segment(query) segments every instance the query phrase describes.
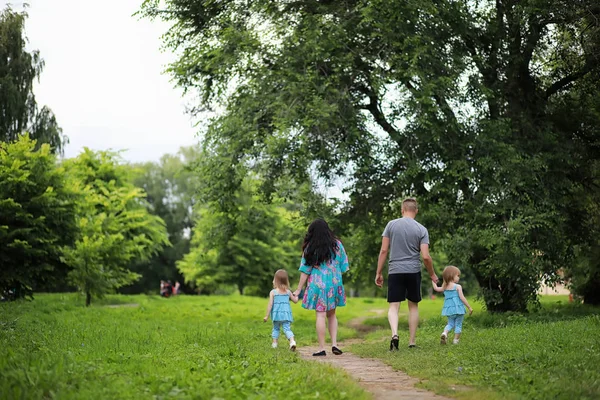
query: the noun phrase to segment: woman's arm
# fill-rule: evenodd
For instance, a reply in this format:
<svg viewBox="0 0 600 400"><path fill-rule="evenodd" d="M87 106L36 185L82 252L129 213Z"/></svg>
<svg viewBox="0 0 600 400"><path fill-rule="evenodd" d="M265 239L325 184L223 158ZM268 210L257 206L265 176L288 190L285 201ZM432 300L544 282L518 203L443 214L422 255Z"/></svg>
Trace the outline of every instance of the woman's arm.
<svg viewBox="0 0 600 400"><path fill-rule="evenodd" d="M301 272L301 276L296 291L293 292L293 296L294 295L297 297L304 286L305 285L309 275L303 272Z"/></svg>
<svg viewBox="0 0 600 400"><path fill-rule="evenodd" d="M273 305L274 291L270 291L270 296L267 308L265 318L264 316L263 320L265 323L268 319Z"/></svg>
<svg viewBox="0 0 600 400"><path fill-rule="evenodd" d="M472 307L470 305L465 297L463 293L462 288L460 285L456 285L459 296L460 299L467 308L469 311L469 315L471 315L473 311Z"/></svg>
<svg viewBox="0 0 600 400"><path fill-rule="evenodd" d="M289 290L288 289L288 293L291 300L295 303L297 303L299 301L299 297Z"/></svg>
<svg viewBox="0 0 600 400"><path fill-rule="evenodd" d="M443 287L438 287L436 282L434 282L433 280L431 281L434 291L439 292L444 292L444 291Z"/></svg>

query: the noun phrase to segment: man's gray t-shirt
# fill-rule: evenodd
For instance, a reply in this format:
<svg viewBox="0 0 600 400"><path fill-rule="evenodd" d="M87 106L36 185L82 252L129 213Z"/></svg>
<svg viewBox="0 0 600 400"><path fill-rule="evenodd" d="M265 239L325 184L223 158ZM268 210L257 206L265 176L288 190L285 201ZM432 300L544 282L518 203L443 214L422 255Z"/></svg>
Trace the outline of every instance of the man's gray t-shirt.
<svg viewBox="0 0 600 400"><path fill-rule="evenodd" d="M382 235L382 236L390 238L389 274L406 273L416 273L421 271L420 248L420 244L429 244L429 238L427 229L415 220L411 218L405 217L393 220L388 223Z"/></svg>

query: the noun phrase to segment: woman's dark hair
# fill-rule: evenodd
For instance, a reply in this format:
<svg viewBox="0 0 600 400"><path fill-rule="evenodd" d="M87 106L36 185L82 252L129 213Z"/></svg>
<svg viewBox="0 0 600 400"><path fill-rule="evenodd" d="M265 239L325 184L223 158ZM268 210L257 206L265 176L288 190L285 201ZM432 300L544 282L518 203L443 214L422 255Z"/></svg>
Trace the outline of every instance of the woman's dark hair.
<svg viewBox="0 0 600 400"><path fill-rule="evenodd" d="M307 266L313 266L321 264L322 262L331 260L335 256L335 252L339 249L337 238L329 227L326 221L322 219L316 219L309 225L307 233L305 236L302 248Z"/></svg>

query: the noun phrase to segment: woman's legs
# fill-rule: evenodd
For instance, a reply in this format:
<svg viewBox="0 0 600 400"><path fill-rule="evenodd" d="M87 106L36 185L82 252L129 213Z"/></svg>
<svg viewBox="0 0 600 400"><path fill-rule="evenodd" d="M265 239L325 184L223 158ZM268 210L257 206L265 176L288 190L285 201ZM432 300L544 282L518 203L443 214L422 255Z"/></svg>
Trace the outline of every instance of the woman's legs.
<svg viewBox="0 0 600 400"><path fill-rule="evenodd" d="M326 314L328 322L328 327L332 343L332 347L333 346L337 347L337 336L338 324L336 314L336 309L333 309L328 311L327 310Z"/></svg>
<svg viewBox="0 0 600 400"><path fill-rule="evenodd" d="M322 312L316 311L316 328L318 339L320 351L324 351L325 349L325 345L326 323L326 312Z"/></svg>

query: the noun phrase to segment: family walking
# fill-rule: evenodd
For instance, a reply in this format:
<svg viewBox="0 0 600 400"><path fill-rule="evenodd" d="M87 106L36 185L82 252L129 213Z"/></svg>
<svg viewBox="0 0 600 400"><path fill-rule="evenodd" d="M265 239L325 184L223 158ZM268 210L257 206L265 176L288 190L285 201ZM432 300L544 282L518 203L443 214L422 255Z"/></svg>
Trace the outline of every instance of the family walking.
<svg viewBox="0 0 600 400"><path fill-rule="evenodd" d="M375 284L381 288L384 282L383 269L388 260L388 285L387 300L389 304L388 319L391 330L390 350L399 350L398 324L400 303L407 299L409 312L409 348L416 347L416 333L419 317L418 305L421 300L421 258L428 273L435 291L444 293L445 299L442 314L448 317L448 322L440 337L440 343L445 344L449 333L454 330L455 335L453 343L458 343L462 329L465 307L472 313L472 309L464 296L459 284L460 270L452 265L443 270L443 286L437 287L438 280L429 251L429 237L427 229L415 220L418 210L416 200L409 198L402 202L402 217L389 222L383 232L375 279ZM293 320L290 301L297 303L302 297L302 307L316 312L316 327L319 349L313 356L326 356L325 337L328 329L331 340L331 352L338 356L344 352L338 347L336 307L346 306L346 296L341 275L349 270L348 258L343 245L323 219L317 219L310 224L302 245L303 253L299 270L301 275L296 291L291 291L287 272L279 269L275 275L264 322L270 317L273 323L272 346L277 347L281 328L289 341L289 347L293 351L297 348L291 328Z"/></svg>

